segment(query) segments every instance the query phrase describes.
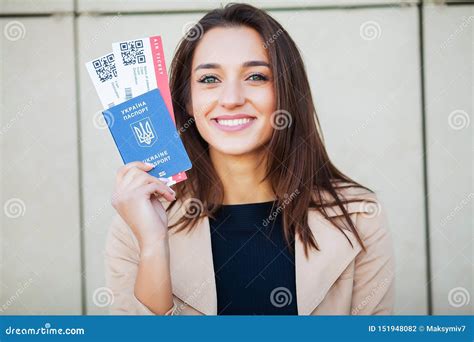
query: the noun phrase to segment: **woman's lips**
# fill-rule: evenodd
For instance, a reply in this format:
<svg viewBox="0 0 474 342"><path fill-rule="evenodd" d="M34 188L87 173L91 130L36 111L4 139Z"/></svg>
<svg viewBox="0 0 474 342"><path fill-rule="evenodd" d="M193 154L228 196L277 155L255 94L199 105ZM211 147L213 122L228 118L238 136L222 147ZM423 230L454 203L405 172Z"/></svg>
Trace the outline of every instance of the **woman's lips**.
<svg viewBox="0 0 474 342"><path fill-rule="evenodd" d="M257 118L246 115L236 115L234 116L222 116L215 118L211 119L212 124L221 130L228 132L232 132L239 131L243 130L252 125Z"/></svg>

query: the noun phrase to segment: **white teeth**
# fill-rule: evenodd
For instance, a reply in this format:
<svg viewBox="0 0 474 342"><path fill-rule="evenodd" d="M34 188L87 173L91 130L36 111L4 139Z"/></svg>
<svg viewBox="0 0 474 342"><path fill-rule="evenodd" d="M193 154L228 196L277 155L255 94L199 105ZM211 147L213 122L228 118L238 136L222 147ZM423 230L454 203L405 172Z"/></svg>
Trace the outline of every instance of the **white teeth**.
<svg viewBox="0 0 474 342"><path fill-rule="evenodd" d="M241 119L227 120L217 119L217 121L220 125L231 126L236 126L245 124L251 121L253 119L248 118L245 118Z"/></svg>

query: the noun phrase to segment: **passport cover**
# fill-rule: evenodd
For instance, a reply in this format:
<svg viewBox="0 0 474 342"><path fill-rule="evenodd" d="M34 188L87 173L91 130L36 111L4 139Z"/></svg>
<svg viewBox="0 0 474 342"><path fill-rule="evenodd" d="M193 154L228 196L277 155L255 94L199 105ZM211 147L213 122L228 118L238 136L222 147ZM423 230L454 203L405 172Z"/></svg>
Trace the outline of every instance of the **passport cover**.
<svg viewBox="0 0 474 342"><path fill-rule="evenodd" d="M192 166L166 105L158 89L152 90L106 110L102 112L117 147L125 164L134 161L143 161L156 166L148 173L156 177L169 177L183 171L189 170Z"/></svg>
<svg viewBox="0 0 474 342"><path fill-rule="evenodd" d="M165 102L171 117L175 121L171 96L169 87L162 41L161 36L152 36L150 37L117 42L112 44L113 52L117 74L121 99L127 100L151 90L151 89L158 88ZM171 177L173 184L187 179L186 173L182 172Z"/></svg>

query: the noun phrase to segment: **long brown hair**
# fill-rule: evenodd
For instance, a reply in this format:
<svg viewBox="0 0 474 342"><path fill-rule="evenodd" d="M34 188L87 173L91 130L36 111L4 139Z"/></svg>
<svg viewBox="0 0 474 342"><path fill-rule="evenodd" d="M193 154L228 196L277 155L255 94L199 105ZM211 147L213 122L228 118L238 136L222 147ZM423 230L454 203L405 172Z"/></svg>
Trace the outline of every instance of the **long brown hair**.
<svg viewBox="0 0 474 342"><path fill-rule="evenodd" d="M191 28L178 45L171 67L170 76L170 85L177 126L186 149L193 164L193 168L187 172L188 180L175 185L178 198L190 197L201 204L193 208L197 213L180 217L170 228L178 227L178 231L193 228L199 219L205 216L212 217L223 201L224 196L223 187L210 159L208 143L199 134L193 118L187 111L191 103L190 81L193 55L200 38L212 28L245 26L255 29L261 36L268 53L273 75L277 112L283 115L280 120L292 121L283 129L274 129L272 136L267 145L266 174L262 181L268 179L276 196L277 203L281 210L285 240L292 251L292 242L295 237L295 233L299 233L307 257L309 248L320 249L308 225L308 208L316 208L345 235L344 230L348 229L354 233L359 243L363 245L355 226L343 205L358 199L346 200L338 190L350 187L357 187L372 191L354 181L337 169L330 160L325 148L303 61L297 47L285 29L265 11L246 4L230 4L222 8L216 9L209 12ZM325 208L336 205L342 210L343 220L335 220L335 216L329 216ZM168 212L176 204L176 200L167 208ZM329 200L324 199L323 192L329 194Z"/></svg>

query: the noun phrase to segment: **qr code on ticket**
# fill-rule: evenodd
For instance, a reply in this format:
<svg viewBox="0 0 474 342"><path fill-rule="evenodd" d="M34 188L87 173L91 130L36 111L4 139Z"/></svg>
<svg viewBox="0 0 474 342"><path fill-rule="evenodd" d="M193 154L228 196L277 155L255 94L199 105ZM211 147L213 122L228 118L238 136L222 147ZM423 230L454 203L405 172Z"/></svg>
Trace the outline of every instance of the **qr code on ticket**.
<svg viewBox="0 0 474 342"><path fill-rule="evenodd" d="M142 40L135 40L137 41L121 42L120 45L120 49L123 62L124 66L128 65L145 63L146 61L144 53L143 42Z"/></svg>
<svg viewBox="0 0 474 342"><path fill-rule="evenodd" d="M101 82L104 82L108 80L112 79L117 76L117 72L114 60L114 55L112 54L108 54L110 55L105 56L93 61L93 65L96 72Z"/></svg>

